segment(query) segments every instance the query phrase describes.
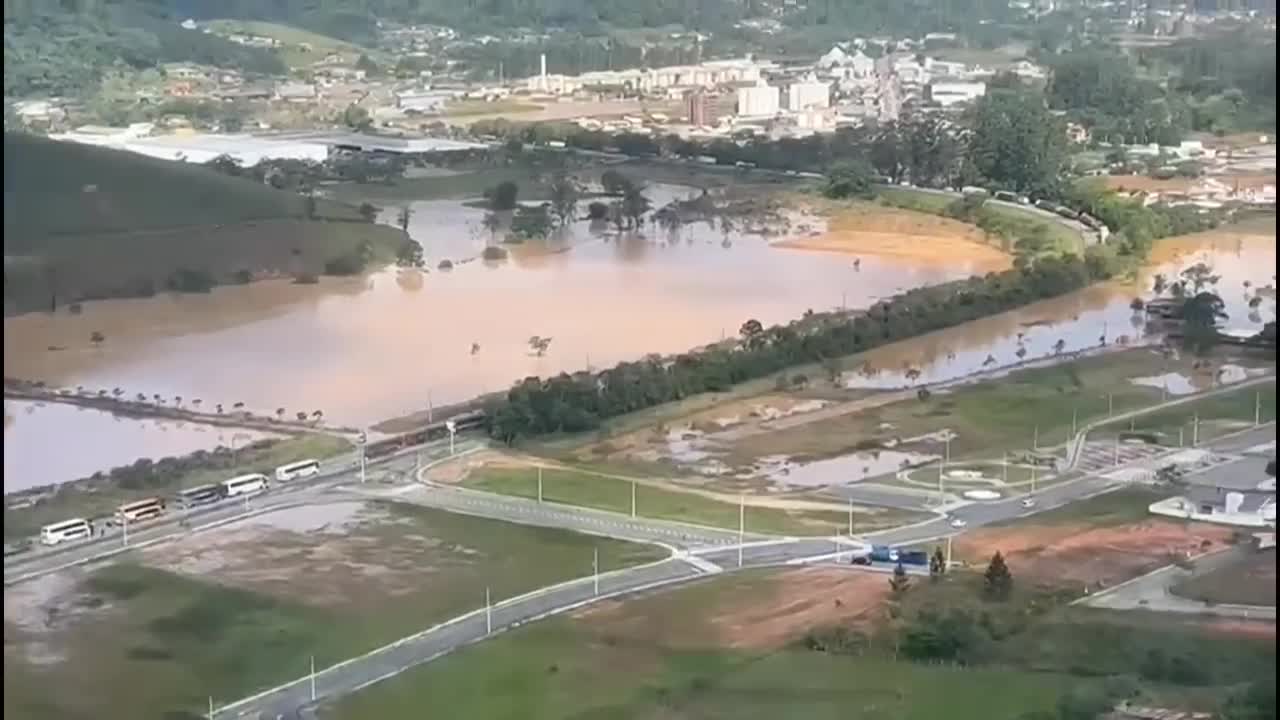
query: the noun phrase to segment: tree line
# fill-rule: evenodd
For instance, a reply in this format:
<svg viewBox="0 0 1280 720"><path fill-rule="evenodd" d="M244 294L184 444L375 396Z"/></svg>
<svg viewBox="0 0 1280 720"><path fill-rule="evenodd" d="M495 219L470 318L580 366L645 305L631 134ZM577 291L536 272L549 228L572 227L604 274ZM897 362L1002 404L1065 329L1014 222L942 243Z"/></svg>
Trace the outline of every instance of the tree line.
<svg viewBox="0 0 1280 720"><path fill-rule="evenodd" d="M977 319L1082 288L1089 283L1109 277L1106 266L1091 254L1084 256L1043 257L1026 267L908 291L877 303L862 313L808 312L800 320L765 328L758 321L746 320L737 341L667 357L654 355L597 372L562 373L552 378L528 377L488 408L491 436L508 444L522 437L593 430L603 420L704 392L726 391L736 384L800 364L826 362L892 342Z"/></svg>

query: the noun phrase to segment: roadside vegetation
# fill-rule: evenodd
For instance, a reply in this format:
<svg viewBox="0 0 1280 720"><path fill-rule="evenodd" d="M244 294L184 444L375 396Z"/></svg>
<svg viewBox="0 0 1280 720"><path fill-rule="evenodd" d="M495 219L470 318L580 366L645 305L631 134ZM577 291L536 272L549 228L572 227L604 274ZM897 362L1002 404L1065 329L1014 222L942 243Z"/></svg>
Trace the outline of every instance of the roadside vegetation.
<svg viewBox="0 0 1280 720"><path fill-rule="evenodd" d="M642 480L635 483L636 516L641 517L682 522L734 530L739 528L739 505L688 491L664 488ZM632 483L620 477L587 470L542 469L542 500L627 514L631 513ZM744 519L746 532L788 535L829 535L834 529L847 527L848 513L838 510L790 509L744 505ZM464 483L476 489L529 498L538 498L538 471L535 467L521 468L496 467L473 470ZM907 512L877 511L857 513L857 529L860 533L903 524L915 518Z"/></svg>

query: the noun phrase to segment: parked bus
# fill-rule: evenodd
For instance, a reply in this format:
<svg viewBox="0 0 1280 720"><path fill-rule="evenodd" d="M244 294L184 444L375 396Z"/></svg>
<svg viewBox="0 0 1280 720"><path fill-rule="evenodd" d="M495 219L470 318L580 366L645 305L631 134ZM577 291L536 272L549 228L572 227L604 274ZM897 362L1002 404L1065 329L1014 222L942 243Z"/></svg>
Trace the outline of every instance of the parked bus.
<svg viewBox="0 0 1280 720"><path fill-rule="evenodd" d="M94 528L87 520L78 518L44 526L41 530L41 543L47 545L54 545L67 541L91 537Z"/></svg>
<svg viewBox="0 0 1280 720"><path fill-rule="evenodd" d="M217 501L221 498L220 485L207 484L186 489L179 492L176 497L178 505L184 509L187 509Z"/></svg>
<svg viewBox="0 0 1280 720"><path fill-rule="evenodd" d="M137 522L157 517L165 511L165 502L159 498L151 498L121 505L116 512L116 520L123 522Z"/></svg>
<svg viewBox="0 0 1280 720"><path fill-rule="evenodd" d="M320 470L319 461L314 459L308 459L276 467L274 474L275 479L282 482L300 478L308 477L319 474Z"/></svg>
<svg viewBox="0 0 1280 720"><path fill-rule="evenodd" d="M255 494L265 491L268 485L266 476L259 473L254 473L236 477L222 482L221 490L224 497L232 497Z"/></svg>

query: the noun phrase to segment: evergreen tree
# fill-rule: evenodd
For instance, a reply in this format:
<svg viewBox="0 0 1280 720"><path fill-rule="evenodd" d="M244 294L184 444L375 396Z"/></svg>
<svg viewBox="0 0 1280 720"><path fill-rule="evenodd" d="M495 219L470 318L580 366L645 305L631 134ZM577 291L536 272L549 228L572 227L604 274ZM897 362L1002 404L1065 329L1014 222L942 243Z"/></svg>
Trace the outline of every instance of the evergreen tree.
<svg viewBox="0 0 1280 720"><path fill-rule="evenodd" d="M1013 583L1013 578L1001 553L997 551L992 557L988 567L984 574L984 594L989 599L1002 601L1008 599L1012 591Z"/></svg>
<svg viewBox="0 0 1280 720"><path fill-rule="evenodd" d="M946 561L941 548L936 548L930 559L929 567L931 580L938 581L946 572L947 568Z"/></svg>
<svg viewBox="0 0 1280 720"><path fill-rule="evenodd" d="M894 595L901 596L910 586L910 580L902 563L900 561L895 568L892 576L889 581L890 587Z"/></svg>

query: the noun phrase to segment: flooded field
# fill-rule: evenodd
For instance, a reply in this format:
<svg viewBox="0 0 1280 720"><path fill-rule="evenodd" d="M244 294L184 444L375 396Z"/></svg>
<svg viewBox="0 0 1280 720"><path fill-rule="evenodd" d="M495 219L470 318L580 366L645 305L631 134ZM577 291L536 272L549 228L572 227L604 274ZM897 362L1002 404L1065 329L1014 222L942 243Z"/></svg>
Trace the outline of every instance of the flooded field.
<svg viewBox="0 0 1280 720"><path fill-rule="evenodd" d="M200 398L206 406L241 404L258 414L320 410L332 424L365 425L503 389L521 377L607 366L650 353L679 352L730 336L750 317L766 325L793 319L808 309L859 308L906 289L992 270L991 248L975 244L971 258L956 249L970 239L947 236L945 257L898 252L884 231L865 241L845 233L839 253L778 246L799 237L816 238L814 228L770 236L707 223L685 226L672 234L651 224L626 234L581 220L545 241L505 246L511 257L502 261L480 261L478 254L497 237L484 227L484 211L453 200L412 202L410 232L425 248L427 271L390 269L362 278L325 278L317 285L300 285L284 280L216 288L212 293L88 303L81 314L30 314L5 320L5 375L62 387L121 388L124 392ZM848 369L846 385L873 388L905 387L908 369L920 370L919 382L936 382L1029 359L1098 345L1100 339L1135 342L1143 336L1142 317L1128 308L1134 295L1148 295L1154 272L1172 275L1192 262L1205 261L1218 273L1232 328L1257 328L1274 314L1274 293L1258 308L1248 309L1246 296L1269 284L1275 263L1274 237L1223 232L1189 240L1163 249L1158 265L1131 286L1101 287L870 352L864 367ZM143 428L105 442L89 441L75 461L94 471L143 455L172 454L167 435ZM33 421L6 425L6 490L10 471L24 473L47 461L42 446L22 433L45 433ZM675 186L650 186L654 207L695 192ZM917 227L897 244L930 243ZM551 338L544 354L531 351L530 337ZM442 259L455 263L451 270L438 269Z"/></svg>
<svg viewBox="0 0 1280 720"><path fill-rule="evenodd" d="M339 424L365 424L498 390L527 375L605 366L653 352L678 352L732 335L750 317L767 324L789 320L811 308L862 307L902 289L959 278L982 270L981 264L905 262L866 255L856 269L847 258L770 246L770 238L698 223L673 234L649 225L640 233L618 234L582 221L548 241L508 246L511 258L496 263L473 259L492 238L482 225L484 212L453 201L413 202L410 231L426 249L428 272L392 269L359 279L324 279L319 285L296 285L284 280L217 288L212 293L88 303L81 314L32 314L5 320L5 374L65 387L122 388L125 392L201 398L205 405L238 403L262 413L322 410L326 418ZM683 191L664 185L648 191L656 207ZM543 357L532 353L528 341L534 335L553 338ZM436 269L443 258L456 263L453 270ZM97 347L89 339L95 331L106 337Z"/></svg>
<svg viewBox="0 0 1280 720"><path fill-rule="evenodd" d="M97 471L128 464L143 456L155 459L186 454L203 449L242 446L269 435L240 429L174 421L120 417L100 410L64 404L6 400L4 404L4 493L86 477Z"/></svg>
<svg viewBox="0 0 1280 720"><path fill-rule="evenodd" d="M1238 232L1228 228L1184 237L1158 241L1150 264L1132 281L1099 285L1010 312L872 350L863 355L865 364L846 373L846 387L888 389L943 382L980 372L1010 368L1044 358L1096 348L1104 341L1109 344L1137 344L1150 341L1145 313L1130 308L1133 298L1151 299L1156 274L1175 281L1181 271L1197 263L1205 263L1220 279L1213 287L1223 299L1229 317L1223 324L1228 330L1256 332L1276 316L1275 281L1276 245L1274 232ZM1255 297L1260 299L1253 308L1249 303Z"/></svg>

